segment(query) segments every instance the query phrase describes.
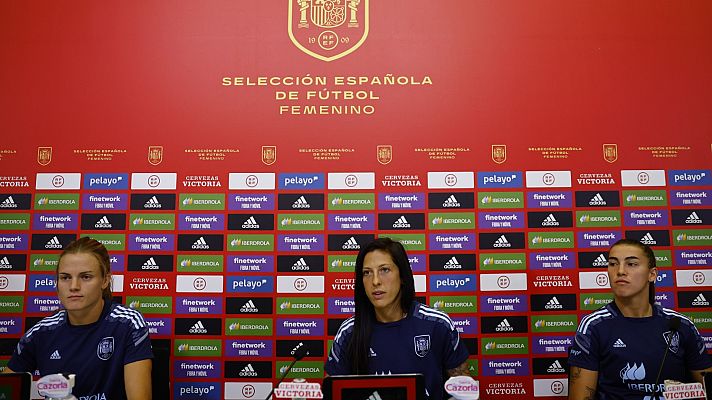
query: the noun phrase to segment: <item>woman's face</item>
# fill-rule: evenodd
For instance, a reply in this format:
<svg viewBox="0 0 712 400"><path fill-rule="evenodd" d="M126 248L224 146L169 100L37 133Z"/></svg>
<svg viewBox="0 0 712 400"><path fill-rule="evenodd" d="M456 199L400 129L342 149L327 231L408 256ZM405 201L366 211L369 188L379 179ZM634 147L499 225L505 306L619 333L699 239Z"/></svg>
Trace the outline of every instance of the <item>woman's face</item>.
<svg viewBox="0 0 712 400"><path fill-rule="evenodd" d="M657 272L656 268L649 268L650 262L642 249L633 245L616 245L609 251L608 270L609 282L614 296L620 299L632 299L639 296L643 298L647 301L648 297L648 286L650 282L654 282L657 276Z"/></svg>
<svg viewBox="0 0 712 400"><path fill-rule="evenodd" d="M399 270L389 253L381 250L375 250L365 255L362 270L364 287L368 298L374 307L377 314L387 314L391 311L397 311L399 317L402 312L400 304L401 292L402 283Z"/></svg>
<svg viewBox="0 0 712 400"><path fill-rule="evenodd" d="M102 290L109 286L109 276L103 276L98 260L90 254L84 253L77 253L75 254L65 254L60 260L57 275L57 290L59 299L64 308L70 313L83 313L101 306Z"/></svg>

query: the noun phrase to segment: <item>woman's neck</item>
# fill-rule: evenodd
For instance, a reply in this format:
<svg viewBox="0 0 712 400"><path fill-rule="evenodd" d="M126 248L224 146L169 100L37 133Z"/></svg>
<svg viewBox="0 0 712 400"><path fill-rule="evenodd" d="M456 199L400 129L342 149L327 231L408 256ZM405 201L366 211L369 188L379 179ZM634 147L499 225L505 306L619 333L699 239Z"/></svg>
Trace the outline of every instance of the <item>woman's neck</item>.
<svg viewBox="0 0 712 400"><path fill-rule="evenodd" d="M648 317L652 316L652 306L649 302L647 298L643 300L639 298L635 299L623 299L615 298L614 300L616 305L623 315L623 316L633 318L639 318Z"/></svg>
<svg viewBox="0 0 712 400"><path fill-rule="evenodd" d="M385 323L398 321L404 318L407 314L401 309L400 305L396 305L398 306L391 307L385 310L381 309L382 310L376 309L375 312L376 320L379 322Z"/></svg>

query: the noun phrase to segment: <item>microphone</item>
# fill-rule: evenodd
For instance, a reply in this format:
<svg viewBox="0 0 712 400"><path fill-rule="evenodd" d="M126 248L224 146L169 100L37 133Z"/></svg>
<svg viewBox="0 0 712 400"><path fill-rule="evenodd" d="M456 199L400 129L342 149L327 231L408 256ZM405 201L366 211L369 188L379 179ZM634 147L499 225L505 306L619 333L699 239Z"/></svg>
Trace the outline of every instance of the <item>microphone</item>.
<svg viewBox="0 0 712 400"><path fill-rule="evenodd" d="M270 400L276 388L280 385L285 378L296 362L309 355L310 353L307 347L303 342L299 342L290 352L293 358L292 362L287 367L275 386L274 385L272 389L268 395L264 400Z"/></svg>
<svg viewBox="0 0 712 400"><path fill-rule="evenodd" d="M659 394L661 393L658 387L661 375L667 355L671 346L674 335L680 327L681 321L680 317L675 316L668 321L668 327L670 330L670 335L667 344L656 378L653 388L656 400L660 398Z"/></svg>

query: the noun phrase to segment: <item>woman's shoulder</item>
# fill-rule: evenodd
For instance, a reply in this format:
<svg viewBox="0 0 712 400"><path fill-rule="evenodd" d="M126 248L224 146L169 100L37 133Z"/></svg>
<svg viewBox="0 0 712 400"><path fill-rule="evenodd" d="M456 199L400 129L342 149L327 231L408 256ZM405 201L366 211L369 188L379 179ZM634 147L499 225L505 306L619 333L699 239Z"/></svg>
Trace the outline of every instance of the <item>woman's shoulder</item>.
<svg viewBox="0 0 712 400"><path fill-rule="evenodd" d="M109 310L104 321L122 324L137 329L146 328L146 323L140 311L134 309L120 304L114 303L110 305Z"/></svg>
<svg viewBox="0 0 712 400"><path fill-rule="evenodd" d="M55 313L42 319L29 329L27 331L24 336L25 339L30 339L31 337L40 335L43 333L52 332L66 325L66 310L60 310Z"/></svg>
<svg viewBox="0 0 712 400"><path fill-rule="evenodd" d="M454 330L455 328L453 321L448 314L435 308L416 302L412 309L411 315L416 320L444 327L450 330Z"/></svg>

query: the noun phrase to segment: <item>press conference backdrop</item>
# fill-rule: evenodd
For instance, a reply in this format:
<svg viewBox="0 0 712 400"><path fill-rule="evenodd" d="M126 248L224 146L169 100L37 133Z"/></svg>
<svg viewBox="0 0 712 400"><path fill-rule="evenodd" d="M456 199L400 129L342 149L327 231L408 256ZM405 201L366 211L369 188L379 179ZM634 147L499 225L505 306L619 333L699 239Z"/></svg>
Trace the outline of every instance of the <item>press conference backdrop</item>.
<svg viewBox="0 0 712 400"><path fill-rule="evenodd" d="M76 237L89 235L103 242L111 251L116 299L143 312L155 340L170 341L169 367L173 399L264 398L290 360L290 351L299 341L310 347L310 356L297 363L290 376L319 382L330 341L342 320L353 314L353 267L358 248L373 237L390 236L403 242L410 254L419 300L451 314L470 353L469 363L487 398L505 399L514 394L552 399L566 395L566 352L580 317L609 301L605 250L615 241L626 236L652 245L658 257L657 300L690 316L712 348L712 252L711 89L711 3L629 2L590 3L456 0L443 4L421 1L292 1L256 2L215 1L198 6L190 2L126 1L119 4L27 2L0 4L0 30L3 48L0 165L0 363L4 365L21 333L57 308L54 271L60 249Z"/></svg>

